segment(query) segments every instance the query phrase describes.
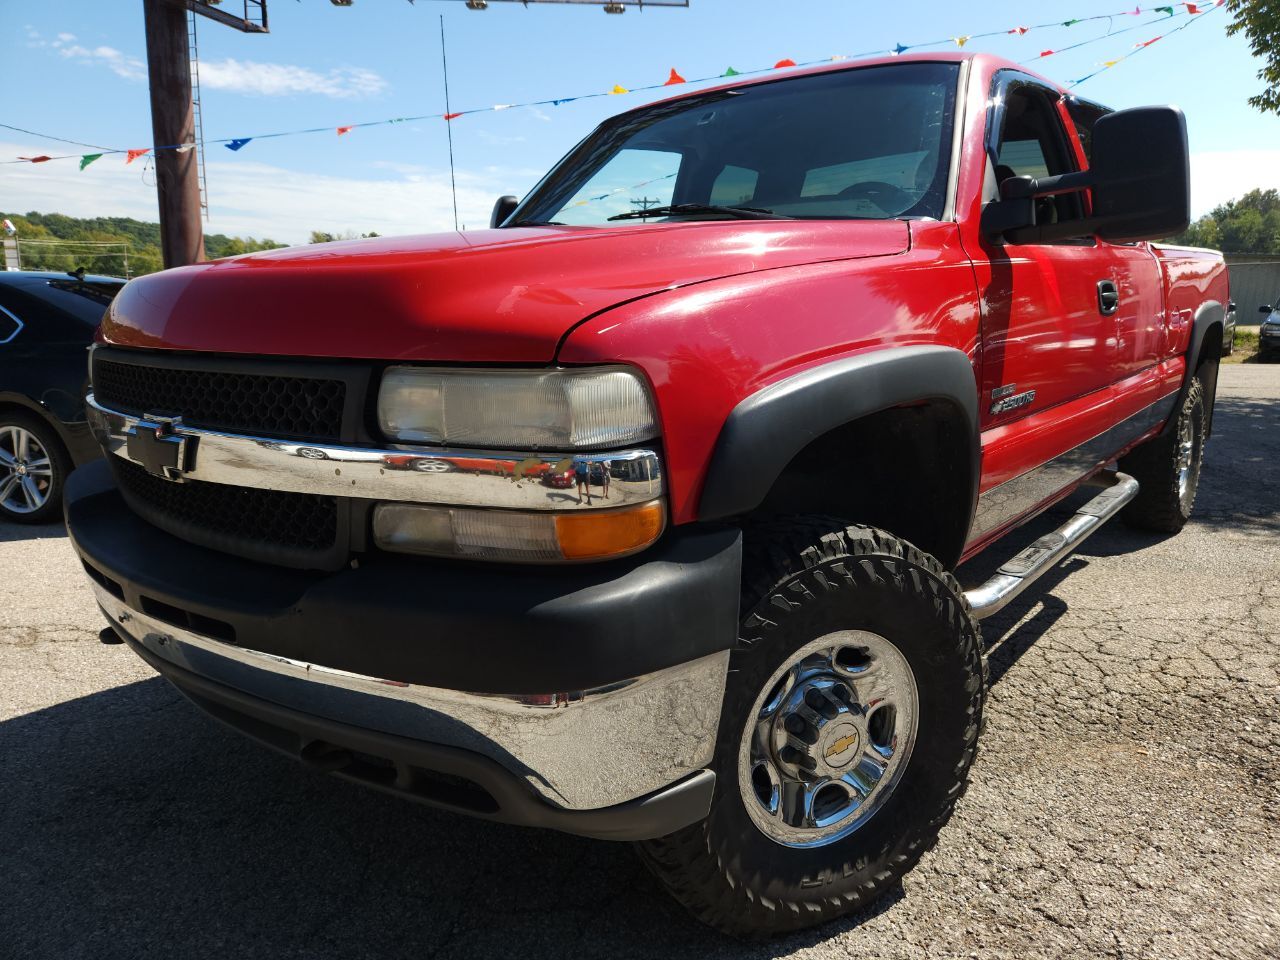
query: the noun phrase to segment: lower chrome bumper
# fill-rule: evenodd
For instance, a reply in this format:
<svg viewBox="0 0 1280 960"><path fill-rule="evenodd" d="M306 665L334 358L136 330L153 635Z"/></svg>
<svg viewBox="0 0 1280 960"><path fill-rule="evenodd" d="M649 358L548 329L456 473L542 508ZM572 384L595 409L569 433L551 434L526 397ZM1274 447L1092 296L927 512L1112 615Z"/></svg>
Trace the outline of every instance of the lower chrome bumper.
<svg viewBox="0 0 1280 960"><path fill-rule="evenodd" d="M726 650L643 676L590 690L527 695L486 695L411 684L356 674L243 648L173 625L131 607L96 583L95 596L114 629L163 674L166 666L259 701L354 729L468 752L490 760L535 793L546 804L565 811L593 811L638 800L703 770L710 763L716 738L729 656Z"/></svg>

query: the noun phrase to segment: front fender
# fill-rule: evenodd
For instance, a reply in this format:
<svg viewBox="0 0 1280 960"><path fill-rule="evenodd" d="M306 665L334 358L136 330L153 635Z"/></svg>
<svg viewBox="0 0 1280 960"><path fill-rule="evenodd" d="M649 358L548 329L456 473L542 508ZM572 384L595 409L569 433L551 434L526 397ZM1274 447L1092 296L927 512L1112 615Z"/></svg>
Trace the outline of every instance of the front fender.
<svg viewBox="0 0 1280 960"><path fill-rule="evenodd" d="M831 362L774 383L741 401L730 414L720 432L699 505L699 519L721 519L750 512L761 504L780 474L801 450L820 435L870 414L906 404L940 400L955 405L967 430L966 445L972 452L966 503L976 502L980 469L980 445L976 380L971 362L966 353L951 347L923 345L882 349Z"/></svg>

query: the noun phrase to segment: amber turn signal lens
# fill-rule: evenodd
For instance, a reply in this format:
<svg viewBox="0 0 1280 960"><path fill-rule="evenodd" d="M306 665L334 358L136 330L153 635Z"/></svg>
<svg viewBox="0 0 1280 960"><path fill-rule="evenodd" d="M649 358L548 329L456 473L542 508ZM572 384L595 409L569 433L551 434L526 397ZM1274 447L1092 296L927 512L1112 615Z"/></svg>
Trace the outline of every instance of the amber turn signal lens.
<svg viewBox="0 0 1280 960"><path fill-rule="evenodd" d="M653 501L639 506L612 511L559 514L555 517L557 539L563 556L567 560L600 559L632 553L655 541L662 532L665 518L662 501Z"/></svg>

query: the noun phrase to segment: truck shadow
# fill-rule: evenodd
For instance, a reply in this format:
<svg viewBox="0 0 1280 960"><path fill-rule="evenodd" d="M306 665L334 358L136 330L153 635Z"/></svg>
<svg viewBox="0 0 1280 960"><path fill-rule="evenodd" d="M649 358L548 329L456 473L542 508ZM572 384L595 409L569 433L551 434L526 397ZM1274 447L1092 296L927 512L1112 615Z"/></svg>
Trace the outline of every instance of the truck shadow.
<svg viewBox="0 0 1280 960"><path fill-rule="evenodd" d="M22 524L0 521L0 543L20 542L35 540L56 539L65 537L67 533L64 523L59 519L56 523L42 524Z"/></svg>
<svg viewBox="0 0 1280 960"><path fill-rule="evenodd" d="M157 678L117 687L0 723L0 767L3 777L0 832L5 838L0 884L0 928L5 931L4 955L28 958L172 958L180 942L184 954L274 958L511 956L698 957L720 954L768 959L820 941L892 907L903 894L893 892L865 914L813 933L746 947L714 933L688 917L654 882L627 846L481 822L409 803L303 769L205 718L170 686ZM129 655L118 646L101 655Z"/></svg>

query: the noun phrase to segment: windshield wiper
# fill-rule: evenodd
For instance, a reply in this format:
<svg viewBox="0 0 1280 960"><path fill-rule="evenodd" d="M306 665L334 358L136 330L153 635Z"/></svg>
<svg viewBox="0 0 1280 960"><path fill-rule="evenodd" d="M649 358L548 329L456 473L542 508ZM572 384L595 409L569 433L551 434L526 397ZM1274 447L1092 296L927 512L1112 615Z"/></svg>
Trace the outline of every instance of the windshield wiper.
<svg viewBox="0 0 1280 960"><path fill-rule="evenodd" d="M738 219L771 219L788 220L793 218L763 208L736 206L725 206L696 203L682 203L665 206L653 207L646 210L635 210L607 217L608 221L614 221L671 215L709 213L726 215Z"/></svg>

